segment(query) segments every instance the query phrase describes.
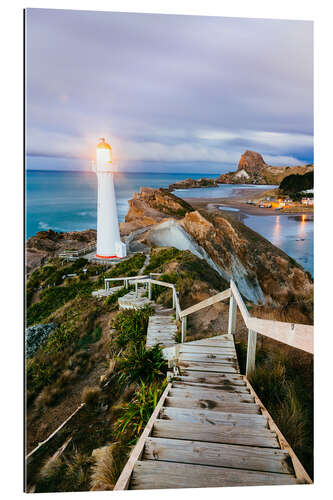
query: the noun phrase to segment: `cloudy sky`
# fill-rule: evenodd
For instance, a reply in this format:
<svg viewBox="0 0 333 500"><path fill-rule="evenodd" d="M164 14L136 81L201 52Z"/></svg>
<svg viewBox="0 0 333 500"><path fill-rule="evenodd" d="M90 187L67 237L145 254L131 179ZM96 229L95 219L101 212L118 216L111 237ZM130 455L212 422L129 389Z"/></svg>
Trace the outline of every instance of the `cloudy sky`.
<svg viewBox="0 0 333 500"><path fill-rule="evenodd" d="M219 172L219 165L233 169L246 148L261 152L267 163L280 166L313 162L313 26L311 22L98 12L28 9L26 17L26 67L27 151L29 168L88 168L98 137L106 137L112 145L114 158L123 168L155 170L166 164L170 170L196 171L196 164L205 166L205 172Z"/></svg>

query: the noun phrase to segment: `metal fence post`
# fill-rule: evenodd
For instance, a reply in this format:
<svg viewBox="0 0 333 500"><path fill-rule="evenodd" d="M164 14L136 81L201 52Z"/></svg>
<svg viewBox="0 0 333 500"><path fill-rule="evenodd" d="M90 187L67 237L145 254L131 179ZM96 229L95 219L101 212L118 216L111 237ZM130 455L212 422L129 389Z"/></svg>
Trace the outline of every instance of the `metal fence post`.
<svg viewBox="0 0 333 500"><path fill-rule="evenodd" d="M152 298L152 285L149 277L148 288L148 299L151 300Z"/></svg>

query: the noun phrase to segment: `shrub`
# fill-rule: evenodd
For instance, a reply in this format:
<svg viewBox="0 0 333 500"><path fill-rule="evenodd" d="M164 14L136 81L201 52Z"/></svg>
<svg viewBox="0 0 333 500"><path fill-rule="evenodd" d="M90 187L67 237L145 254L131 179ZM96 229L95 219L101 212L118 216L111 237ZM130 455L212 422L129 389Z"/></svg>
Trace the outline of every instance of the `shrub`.
<svg viewBox="0 0 333 500"><path fill-rule="evenodd" d="M124 462L126 458L126 450L117 442L110 445L95 449L92 453L92 457L94 461L92 468L90 483L91 485L91 490L96 491L113 490L114 487L123 467Z"/></svg>
<svg viewBox="0 0 333 500"><path fill-rule="evenodd" d="M99 387L95 386L93 387L86 387L83 389L82 396L82 402L84 402L87 406L92 407L96 407L99 402L101 393L101 389Z"/></svg>
<svg viewBox="0 0 333 500"><path fill-rule="evenodd" d="M182 252L174 247L167 247L169 248L154 249L151 254L150 261L144 272L147 273L157 270L161 266L167 262L171 261L175 259L180 256Z"/></svg>
<svg viewBox="0 0 333 500"><path fill-rule="evenodd" d="M117 331L116 343L121 347L126 346L130 342L141 342L144 337L145 337L147 329L149 316L152 314L152 308L148 306L138 310L125 310L118 313L111 326Z"/></svg>
<svg viewBox="0 0 333 500"><path fill-rule="evenodd" d="M159 345L155 345L154 347L147 349L145 346L144 342L137 344L132 344L129 348L127 353L124 357L120 358L121 362L118 380L122 384L127 385L133 382L143 381L144 382L150 384L154 381L166 375L167 367L167 363L163 357L162 351Z"/></svg>
<svg viewBox="0 0 333 500"><path fill-rule="evenodd" d="M128 440L128 444L132 444L136 441L140 434L140 433L147 423L159 400L166 386L167 382L166 380L161 384L155 383L148 385L141 381L141 386L131 401L124 405L121 415L117 420L114 428L116 437Z"/></svg>

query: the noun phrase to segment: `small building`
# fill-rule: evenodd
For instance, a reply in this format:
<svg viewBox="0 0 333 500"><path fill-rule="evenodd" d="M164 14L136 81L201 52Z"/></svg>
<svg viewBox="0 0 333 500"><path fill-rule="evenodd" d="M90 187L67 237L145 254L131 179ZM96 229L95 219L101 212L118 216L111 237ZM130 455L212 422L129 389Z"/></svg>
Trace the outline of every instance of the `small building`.
<svg viewBox="0 0 333 500"><path fill-rule="evenodd" d="M314 202L313 198L302 198L301 203L302 201L302 204L307 206L311 206L315 203Z"/></svg>

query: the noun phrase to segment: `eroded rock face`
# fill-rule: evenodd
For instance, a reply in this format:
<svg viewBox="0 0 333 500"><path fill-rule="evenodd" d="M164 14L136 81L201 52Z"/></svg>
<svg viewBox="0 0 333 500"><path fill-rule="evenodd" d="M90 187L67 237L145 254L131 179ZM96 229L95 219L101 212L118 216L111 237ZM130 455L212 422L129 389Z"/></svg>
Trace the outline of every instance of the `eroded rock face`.
<svg viewBox="0 0 333 500"><path fill-rule="evenodd" d="M191 210L181 219L170 218L154 225L145 235L145 239L158 246L173 246L181 250L189 250L195 255L203 259L227 281L232 278L245 298L257 304L265 302L287 304L291 297L300 297L311 294L313 285L311 279L304 269L278 248L243 224L230 216Z"/></svg>
<svg viewBox="0 0 333 500"><path fill-rule="evenodd" d="M246 150L244 154L241 157L238 166L238 171L245 170L249 175L253 175L259 170L260 170L266 166L266 164L262 156L258 153L250 150Z"/></svg>
<svg viewBox="0 0 333 500"><path fill-rule="evenodd" d="M186 202L175 196L166 189L141 188L139 193L134 193L133 198L129 202L129 210L125 218L125 223L120 224L121 235L125 235L139 228L159 223L167 218L172 217L177 219L183 217L186 212L193 210L193 207Z"/></svg>

